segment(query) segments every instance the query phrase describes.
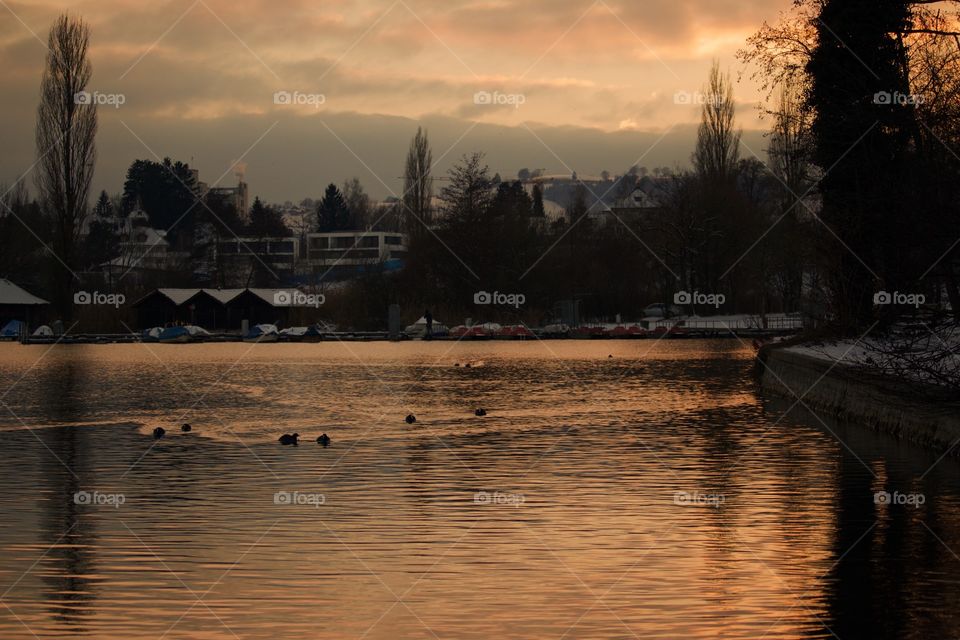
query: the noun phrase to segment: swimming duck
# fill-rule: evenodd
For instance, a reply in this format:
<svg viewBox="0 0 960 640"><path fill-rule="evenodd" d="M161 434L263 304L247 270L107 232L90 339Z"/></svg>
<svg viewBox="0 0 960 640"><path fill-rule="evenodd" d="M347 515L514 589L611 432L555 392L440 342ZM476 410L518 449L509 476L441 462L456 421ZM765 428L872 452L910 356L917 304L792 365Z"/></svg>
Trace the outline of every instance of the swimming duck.
<svg viewBox="0 0 960 640"><path fill-rule="evenodd" d="M413 414L409 414L405 419L405 420L407 424L411 424L415 423L417 419L416 418Z"/></svg>
<svg viewBox="0 0 960 640"><path fill-rule="evenodd" d="M475 416L479 417L486 416L487 414L486 410L482 408L479 408L475 410Z"/></svg>
<svg viewBox="0 0 960 640"><path fill-rule="evenodd" d="M184 432L189 432L193 429L192 428L190 424L184 423L181 427L181 431Z"/></svg>
<svg viewBox="0 0 960 640"><path fill-rule="evenodd" d="M298 440L299 436L298 432L293 434L285 434L279 437L279 442L283 445L298 445Z"/></svg>
<svg viewBox="0 0 960 640"><path fill-rule="evenodd" d="M317 438L317 443L325 447L329 445L331 441L330 437L325 433Z"/></svg>
<svg viewBox="0 0 960 640"><path fill-rule="evenodd" d="M162 427L156 427L153 431L153 436L158 439L163 437L164 436L166 432L165 431Z"/></svg>

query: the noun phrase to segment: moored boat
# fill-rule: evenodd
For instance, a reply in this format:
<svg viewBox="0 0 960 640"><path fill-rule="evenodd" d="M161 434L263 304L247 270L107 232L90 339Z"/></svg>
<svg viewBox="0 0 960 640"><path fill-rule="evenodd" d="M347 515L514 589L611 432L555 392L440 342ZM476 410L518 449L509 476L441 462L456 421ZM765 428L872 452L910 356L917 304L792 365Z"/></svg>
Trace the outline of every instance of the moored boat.
<svg viewBox="0 0 960 640"><path fill-rule="evenodd" d="M277 342L280 338L280 334L278 328L272 324L258 324L251 328L242 338L244 342L253 343L266 343Z"/></svg>
<svg viewBox="0 0 960 640"><path fill-rule="evenodd" d="M158 342L171 344L195 342L203 341L211 335L203 328L193 325L181 326L167 327L158 335Z"/></svg>

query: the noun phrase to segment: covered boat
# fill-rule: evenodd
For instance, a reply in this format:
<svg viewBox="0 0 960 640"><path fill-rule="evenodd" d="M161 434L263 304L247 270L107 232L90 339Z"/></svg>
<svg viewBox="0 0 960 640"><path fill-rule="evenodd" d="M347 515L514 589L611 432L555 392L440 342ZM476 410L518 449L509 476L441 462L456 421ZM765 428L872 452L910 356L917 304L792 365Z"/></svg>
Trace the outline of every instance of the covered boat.
<svg viewBox="0 0 960 640"><path fill-rule="evenodd" d="M405 333L412 337L424 337L426 333L427 322L425 317L421 317L419 320L405 328ZM450 335L450 327L439 321L433 319L432 328L432 337L440 337Z"/></svg>
<svg viewBox="0 0 960 640"><path fill-rule="evenodd" d="M211 335L206 330L200 327L191 325L181 326L169 327L163 330L158 337L158 341L162 343L182 343L202 341Z"/></svg>
<svg viewBox="0 0 960 640"><path fill-rule="evenodd" d="M537 337L526 325L511 325L503 327L497 334L499 338L522 339L528 339Z"/></svg>
<svg viewBox="0 0 960 640"><path fill-rule="evenodd" d="M258 324L251 328L243 337L244 342L258 343L269 342L278 342L280 335L278 328L272 324Z"/></svg>
<svg viewBox="0 0 960 640"><path fill-rule="evenodd" d="M26 330L26 327L24 323L18 320L10 320L0 331L0 337L5 338L16 338L20 336L22 332Z"/></svg>

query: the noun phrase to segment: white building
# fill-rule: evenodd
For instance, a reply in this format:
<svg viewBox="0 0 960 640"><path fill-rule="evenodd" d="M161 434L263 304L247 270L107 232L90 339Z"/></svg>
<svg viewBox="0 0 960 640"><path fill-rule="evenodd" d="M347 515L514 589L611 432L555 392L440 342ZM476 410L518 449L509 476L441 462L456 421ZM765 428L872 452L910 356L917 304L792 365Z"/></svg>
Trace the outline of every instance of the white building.
<svg viewBox="0 0 960 640"><path fill-rule="evenodd" d="M306 260L311 267L356 266L385 263L406 258L409 245L408 235L392 232L364 231L342 231L325 233L308 233L306 239Z"/></svg>

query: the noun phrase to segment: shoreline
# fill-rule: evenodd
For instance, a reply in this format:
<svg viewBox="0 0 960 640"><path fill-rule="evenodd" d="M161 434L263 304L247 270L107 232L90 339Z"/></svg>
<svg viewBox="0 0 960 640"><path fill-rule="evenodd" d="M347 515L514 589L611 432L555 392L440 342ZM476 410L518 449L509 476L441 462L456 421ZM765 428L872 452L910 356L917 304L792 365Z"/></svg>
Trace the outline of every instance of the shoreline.
<svg viewBox="0 0 960 640"><path fill-rule="evenodd" d="M397 338L392 338L387 331L357 331L329 332L312 336L285 336L278 341L262 341L266 343L375 342L433 341L438 342L480 342L558 340L599 341L682 339L749 339L785 336L794 334L796 330L734 329L706 329L691 328L680 331L676 330L660 332L652 331L640 334L613 334L590 330L572 331L566 334L546 333L538 329L531 330L531 335L501 335L435 336L429 340L403 333ZM135 343L160 344L168 343L153 339L145 339L139 334L81 333L67 336L30 336L24 339L5 337L0 342L14 343L30 345ZM176 344L188 344L244 342L243 335L230 333L216 333L199 340L192 340Z"/></svg>
<svg viewBox="0 0 960 640"><path fill-rule="evenodd" d="M915 443L943 454L959 455L956 445L960 439L960 403L946 391L916 382L872 374L849 366L791 351L779 344L762 348L758 354L757 371L762 392L794 402L799 398L811 409L828 415L841 423L855 425Z"/></svg>

